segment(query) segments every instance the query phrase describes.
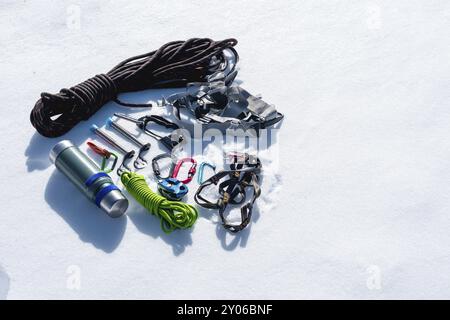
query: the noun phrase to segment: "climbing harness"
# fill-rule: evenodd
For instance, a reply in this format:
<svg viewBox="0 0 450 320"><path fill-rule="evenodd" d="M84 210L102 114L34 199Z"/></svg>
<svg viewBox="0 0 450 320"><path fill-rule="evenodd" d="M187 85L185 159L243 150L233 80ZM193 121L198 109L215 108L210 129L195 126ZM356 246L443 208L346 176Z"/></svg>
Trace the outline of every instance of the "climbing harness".
<svg viewBox="0 0 450 320"><path fill-rule="evenodd" d="M111 152L106 149L102 148L98 146L93 142L88 140L87 144L91 150L102 157L101 170L105 172L105 173L109 173L113 171L116 165L118 160L118 156L116 154ZM113 158L112 164L110 168L106 169L107 160L111 158Z"/></svg>
<svg viewBox="0 0 450 320"><path fill-rule="evenodd" d="M196 169L197 163L195 159L188 157L189 158L184 158L178 161L172 172L172 178L177 178L180 169L184 163L186 163L190 162L191 166L188 172L186 179L180 181L185 184L189 183L192 179L196 172Z"/></svg>
<svg viewBox="0 0 450 320"><path fill-rule="evenodd" d="M145 143L145 144L140 141L130 132L125 128L116 122L114 122L112 118L109 118L107 122L107 123L110 127L114 129L123 136L128 139L132 142L139 147L138 155L135 161L134 162L134 167L137 169L142 169L146 167L148 163L144 156L150 149L151 145L150 143Z"/></svg>
<svg viewBox="0 0 450 320"><path fill-rule="evenodd" d="M251 219L253 206L256 200L260 195L261 191L258 182L258 176L261 170L261 163L258 158L244 153L228 154L231 158L230 170L220 171L202 183L195 194L194 199L197 204L203 207L211 209L218 209L223 227L233 233L236 233L242 230L250 223ZM253 192L251 199L241 207L241 223L237 225L228 223L225 217L225 211L228 204L237 205L243 204L247 197L247 193L246 188L251 188ZM215 202L210 201L202 195L202 191L207 187L212 185L218 185L219 199Z"/></svg>
<svg viewBox="0 0 450 320"><path fill-rule="evenodd" d="M177 130L181 128L178 125L160 116L155 115L145 116L141 117L137 119L121 113L114 113L115 116L135 123L143 132L159 141L170 151L179 144L183 141L183 136L175 132ZM164 127L168 129L172 129L174 131L169 135L164 137L155 133L146 127L152 123L153 123Z"/></svg>
<svg viewBox="0 0 450 320"><path fill-rule="evenodd" d="M198 184L202 184L203 182L203 176L205 167L210 167L215 173L216 167L215 165L208 162L202 162L199 166L197 177L197 180Z"/></svg>
<svg viewBox="0 0 450 320"><path fill-rule="evenodd" d="M128 162L134 157L136 151L132 150L128 151L123 146L118 143L107 133L103 130L98 127L97 125L93 124L91 127L91 131L108 143L121 152L124 156L121 164L117 170L117 174L120 176L122 172L127 171L132 171L132 169L128 166Z"/></svg>
<svg viewBox="0 0 450 320"><path fill-rule="evenodd" d="M176 229L186 229L192 227L198 217L198 212L196 208L188 204L178 201L169 200L153 192L146 183L144 176L131 172L123 172L121 175L121 180L127 191L143 206L152 214L160 218L162 230L166 233L170 233Z"/></svg>

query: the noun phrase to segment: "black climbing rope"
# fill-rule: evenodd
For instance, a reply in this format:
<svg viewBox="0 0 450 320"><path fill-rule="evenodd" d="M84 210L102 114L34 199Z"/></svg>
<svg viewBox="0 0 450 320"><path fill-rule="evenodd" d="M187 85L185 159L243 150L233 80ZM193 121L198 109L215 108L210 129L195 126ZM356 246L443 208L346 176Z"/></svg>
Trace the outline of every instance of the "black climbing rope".
<svg viewBox="0 0 450 320"><path fill-rule="evenodd" d="M222 51L231 48L237 44L237 40L231 38L216 42L207 38L195 38L185 41L176 41L167 43L157 50L144 54L132 57L121 62L106 74L100 74L68 89L64 88L58 94L42 93L40 98L36 103L30 115L30 121L39 133L47 137L59 137L70 130L81 121L86 120L102 107L105 103L112 100L124 106L133 107L148 107L152 104L134 104L122 102L116 98L119 93L142 90L152 88L161 88L183 86L191 82L206 82L208 76L219 70L223 58Z"/></svg>

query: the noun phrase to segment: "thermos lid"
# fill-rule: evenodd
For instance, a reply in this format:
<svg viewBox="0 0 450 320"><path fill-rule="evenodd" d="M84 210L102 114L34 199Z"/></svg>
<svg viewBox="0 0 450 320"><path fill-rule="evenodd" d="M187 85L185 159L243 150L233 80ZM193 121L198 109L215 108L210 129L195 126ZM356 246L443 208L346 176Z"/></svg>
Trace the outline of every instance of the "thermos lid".
<svg viewBox="0 0 450 320"><path fill-rule="evenodd" d="M104 196L100 203L100 207L111 217L116 218L122 216L128 208L128 200L124 196L119 190L113 190Z"/></svg>
<svg viewBox="0 0 450 320"><path fill-rule="evenodd" d="M72 147L74 146L72 142L68 140L63 140L56 144L51 150L49 156L50 161L54 164L57 158L61 152L70 147Z"/></svg>

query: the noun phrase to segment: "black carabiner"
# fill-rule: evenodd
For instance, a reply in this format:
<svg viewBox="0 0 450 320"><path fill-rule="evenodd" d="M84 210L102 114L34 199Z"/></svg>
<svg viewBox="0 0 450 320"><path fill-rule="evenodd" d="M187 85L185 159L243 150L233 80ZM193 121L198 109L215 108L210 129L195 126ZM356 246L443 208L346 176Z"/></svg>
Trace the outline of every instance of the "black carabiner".
<svg viewBox="0 0 450 320"><path fill-rule="evenodd" d="M136 169L139 170L144 168L148 165L148 161L144 158L145 154L150 150L151 145L152 144L148 143L144 145L139 149L138 155L133 164Z"/></svg>
<svg viewBox="0 0 450 320"><path fill-rule="evenodd" d="M172 176L173 168L174 168L174 164L172 160L171 154L168 153L164 153L157 156L152 159L152 168L155 175L158 180L161 180L169 178ZM169 170L169 175L166 177L165 178L160 176L161 175L160 168L158 161L164 158L170 158L171 160L171 166Z"/></svg>

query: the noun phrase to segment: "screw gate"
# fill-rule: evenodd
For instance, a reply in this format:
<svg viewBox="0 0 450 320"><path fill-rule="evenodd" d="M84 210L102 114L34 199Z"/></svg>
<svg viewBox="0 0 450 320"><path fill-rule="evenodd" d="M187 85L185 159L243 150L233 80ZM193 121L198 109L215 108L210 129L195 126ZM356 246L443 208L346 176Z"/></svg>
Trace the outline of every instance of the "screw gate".
<svg viewBox="0 0 450 320"><path fill-rule="evenodd" d="M192 164L188 172L188 175L186 179L184 180L179 180L183 183L186 184L192 181L192 179L196 172L196 168L197 164L196 160L192 158L184 158L180 160L179 160L175 167L173 171L172 178L177 178L177 176L179 172L180 169L184 163L189 162Z"/></svg>

